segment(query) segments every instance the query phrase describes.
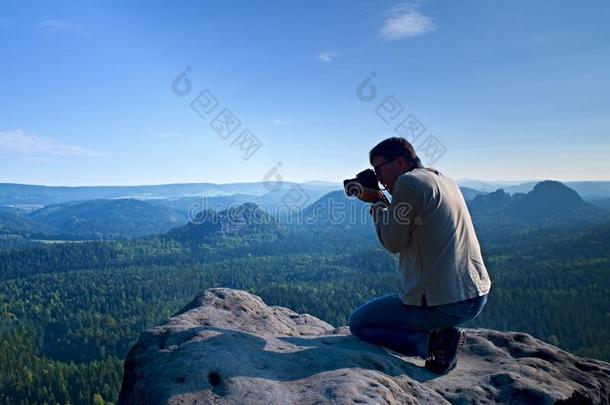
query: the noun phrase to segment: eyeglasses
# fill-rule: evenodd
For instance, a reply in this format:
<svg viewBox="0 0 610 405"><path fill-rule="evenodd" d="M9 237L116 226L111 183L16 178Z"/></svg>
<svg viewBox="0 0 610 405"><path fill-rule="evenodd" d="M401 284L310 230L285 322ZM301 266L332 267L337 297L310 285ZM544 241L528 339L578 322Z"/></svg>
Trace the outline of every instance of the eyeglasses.
<svg viewBox="0 0 610 405"><path fill-rule="evenodd" d="M373 170L378 177L379 175L379 169L383 166L391 162L392 162L398 158L393 158L395 159L392 159L376 166L373 166Z"/></svg>

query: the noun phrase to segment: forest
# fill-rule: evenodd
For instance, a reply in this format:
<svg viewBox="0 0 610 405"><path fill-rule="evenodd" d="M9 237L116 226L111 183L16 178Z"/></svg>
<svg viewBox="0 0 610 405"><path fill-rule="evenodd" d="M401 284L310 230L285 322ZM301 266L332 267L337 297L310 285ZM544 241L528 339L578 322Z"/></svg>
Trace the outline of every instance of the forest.
<svg viewBox="0 0 610 405"><path fill-rule="evenodd" d="M0 255L0 404L93 404L115 403L120 389L123 360L141 332L168 319L203 289L219 286L245 290L260 296L267 304L285 306L302 313L309 313L336 326L345 325L352 310L366 301L382 294L398 292L399 275L396 269L397 258L382 249L371 226L249 224L227 232L210 232L200 225L189 224L165 234L128 240L51 244L21 249L5 249ZM525 332L578 355L610 361L609 299L610 251L610 223L597 226L535 229L500 238L481 239L483 255L493 283L487 306L476 320L466 326ZM482 235L494 234L489 228Z"/></svg>

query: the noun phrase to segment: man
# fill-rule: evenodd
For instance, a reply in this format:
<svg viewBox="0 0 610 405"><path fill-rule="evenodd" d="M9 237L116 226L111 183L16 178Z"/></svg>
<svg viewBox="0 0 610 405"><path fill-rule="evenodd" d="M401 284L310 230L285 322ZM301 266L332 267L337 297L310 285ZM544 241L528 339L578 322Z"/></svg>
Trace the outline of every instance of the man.
<svg viewBox="0 0 610 405"><path fill-rule="evenodd" d="M370 211L380 243L391 253L399 253L399 268L401 275L402 293L379 297L360 306L351 314L349 323L352 333L362 339L382 345L401 353L426 358L426 368L440 375L456 367L457 355L465 340L465 331L457 327L477 317L486 302L491 283L482 258L479 243L461 191L454 181L433 169L423 167L411 144L403 138L393 137L381 142L370 151L369 158L378 180L393 196L390 204L381 191L365 187L357 198L373 204Z"/></svg>

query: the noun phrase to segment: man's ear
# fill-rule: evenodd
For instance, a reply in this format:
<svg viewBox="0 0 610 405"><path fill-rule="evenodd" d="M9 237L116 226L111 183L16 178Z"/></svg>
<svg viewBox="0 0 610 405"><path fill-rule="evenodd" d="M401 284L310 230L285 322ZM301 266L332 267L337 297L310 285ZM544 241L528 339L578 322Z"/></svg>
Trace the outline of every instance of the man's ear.
<svg viewBox="0 0 610 405"><path fill-rule="evenodd" d="M398 157L401 171L405 172L409 170L411 168L412 164L412 163L408 161L403 157Z"/></svg>

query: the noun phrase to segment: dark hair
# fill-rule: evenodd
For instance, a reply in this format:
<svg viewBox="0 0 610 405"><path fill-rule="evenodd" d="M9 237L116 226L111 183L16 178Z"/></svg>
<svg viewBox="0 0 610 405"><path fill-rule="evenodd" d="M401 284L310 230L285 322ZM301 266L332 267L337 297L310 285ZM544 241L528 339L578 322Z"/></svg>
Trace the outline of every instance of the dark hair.
<svg viewBox="0 0 610 405"><path fill-rule="evenodd" d="M413 167L423 167L420 159L417 155L412 145L404 137L392 137L384 140L376 145L369 153L369 160L372 166L373 162L373 157L378 156L382 156L389 160L399 157L403 157L409 162L413 164Z"/></svg>

